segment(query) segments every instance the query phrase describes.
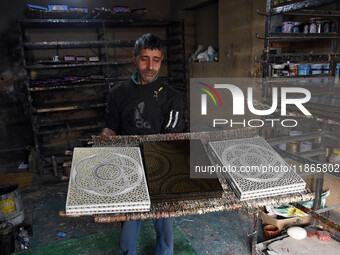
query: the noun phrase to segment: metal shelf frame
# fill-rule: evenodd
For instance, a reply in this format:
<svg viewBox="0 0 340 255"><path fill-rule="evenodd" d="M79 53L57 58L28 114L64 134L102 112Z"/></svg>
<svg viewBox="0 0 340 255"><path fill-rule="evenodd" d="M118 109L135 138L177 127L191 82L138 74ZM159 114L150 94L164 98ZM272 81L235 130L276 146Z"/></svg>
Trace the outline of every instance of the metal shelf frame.
<svg viewBox="0 0 340 255"><path fill-rule="evenodd" d="M335 3L338 1L336 0L312 0L296 1L296 0L289 3L286 3L280 6L281 5L271 7L270 10L267 10L267 13L271 15L277 15L285 13L288 13L306 8L316 7L322 5Z"/></svg>
<svg viewBox="0 0 340 255"><path fill-rule="evenodd" d="M135 63L131 60L132 61L122 61L102 62L87 62L81 63L83 62L78 62L66 64L59 64L57 63L53 64L49 64L43 65L45 64L39 64L29 65L25 66L25 69L31 70L32 69L36 70L43 69L50 69L69 68L89 67L101 66L118 65L127 65Z"/></svg>
<svg viewBox="0 0 340 255"><path fill-rule="evenodd" d="M323 10L315 10L305 9L308 8L316 7L327 4L338 3L340 2L336 0L308 0L300 1L296 0L280 5L272 7L272 0L266 0L266 9L265 13L261 13L259 9L257 11L259 15L265 16L265 33L263 37L256 34L256 37L264 40L263 69L263 77L266 82L271 76L271 64L279 59L288 60L297 59L295 56L299 58L307 58L311 61L316 61L318 55L328 57L328 62L334 62L339 55L340 28L339 23L340 11L338 10L327 11ZM310 33L306 34L302 33L274 33L270 31L271 27L271 20L274 15L311 16L334 17L336 26L335 27L336 31L331 33ZM292 53L284 55L284 54L275 55L271 54L271 42L288 42L309 41L311 40L331 40L330 50L328 52L314 53ZM270 90L267 83L264 83L262 87L262 97L266 98ZM292 78L295 79L301 78L300 76Z"/></svg>
<svg viewBox="0 0 340 255"><path fill-rule="evenodd" d="M296 80L328 78L333 76L327 75L317 75L275 78L271 78L270 70L271 64L278 58L283 57L296 57L294 56L311 57L317 55L328 55L328 63L334 61L339 53L340 28L339 23L340 13L338 0L294 0L281 5L271 6L272 0L266 0L266 12L261 14L260 10L257 11L259 15L265 16L265 35L261 38L257 33L256 37L264 40L263 71L262 97L266 99L269 94L273 83L287 82ZM277 15L290 16L334 17L335 33L308 34L296 33L273 33L270 31L271 27L272 17ZM313 139L322 137L321 148L312 150L307 152L295 153L276 149L281 156L293 159L304 164L317 164L325 162L325 157L326 143L327 139L333 139L340 140L340 136L327 130L319 132L314 132L296 136L292 136L268 140L268 143L273 146L283 143ZM271 43L274 42L288 41L292 42L297 41L322 40L331 40L331 45L328 52L314 53L292 53L276 55L271 55ZM320 208L322 190L324 178L324 173L318 173L318 178L316 184L316 192L314 204L314 211ZM314 10L306 9L334 3L337 3L337 10L326 11L322 10ZM335 178L340 178L340 174L328 173ZM311 158L319 155L319 162ZM317 114L312 111L315 115L323 117L322 112ZM324 111L328 111L327 119L329 119L329 107ZM313 110L308 104L305 105L310 109ZM331 94L331 91L326 92ZM340 119L336 117L337 121Z"/></svg>

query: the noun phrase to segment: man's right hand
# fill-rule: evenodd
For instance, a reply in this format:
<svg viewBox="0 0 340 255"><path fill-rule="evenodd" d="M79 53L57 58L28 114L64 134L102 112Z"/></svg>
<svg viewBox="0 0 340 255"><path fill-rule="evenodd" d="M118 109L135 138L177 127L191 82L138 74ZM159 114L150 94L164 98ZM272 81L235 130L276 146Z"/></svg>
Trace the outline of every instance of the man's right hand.
<svg viewBox="0 0 340 255"><path fill-rule="evenodd" d="M111 136L116 135L115 131L114 131L109 128L105 127L102 131L100 135L103 136Z"/></svg>

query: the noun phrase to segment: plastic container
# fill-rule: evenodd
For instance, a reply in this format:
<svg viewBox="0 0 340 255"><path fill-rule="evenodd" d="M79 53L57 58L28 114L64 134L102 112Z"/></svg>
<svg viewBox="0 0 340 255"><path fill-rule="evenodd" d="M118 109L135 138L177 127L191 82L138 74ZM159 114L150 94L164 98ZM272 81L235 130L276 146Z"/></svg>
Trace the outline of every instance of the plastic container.
<svg viewBox="0 0 340 255"><path fill-rule="evenodd" d="M287 147L287 144L285 143L283 144L279 144L278 147L280 149L286 151Z"/></svg>
<svg viewBox="0 0 340 255"><path fill-rule="evenodd" d="M310 151L312 150L313 142L311 141L303 141L301 142L300 143L300 147L299 151L301 152Z"/></svg>
<svg viewBox="0 0 340 255"><path fill-rule="evenodd" d="M322 31L323 20L321 19L317 19L316 22L317 29L317 33L321 33Z"/></svg>
<svg viewBox="0 0 340 255"><path fill-rule="evenodd" d="M323 32L326 33L330 32L330 21L328 20L324 20L323 28Z"/></svg>
<svg viewBox="0 0 340 255"><path fill-rule="evenodd" d="M332 154L331 155L329 159L329 162L332 163L339 163L340 161L340 148L333 148Z"/></svg>
<svg viewBox="0 0 340 255"><path fill-rule="evenodd" d="M312 64L311 67L313 76L315 74L322 74L323 70L323 64Z"/></svg>
<svg viewBox="0 0 340 255"><path fill-rule="evenodd" d="M282 72L285 67L285 65L283 64L273 64L272 67L272 77L278 77L282 76Z"/></svg>
<svg viewBox="0 0 340 255"><path fill-rule="evenodd" d="M12 183L7 183L5 184L1 184L0 187L0 209L1 207L0 214L0 222L2 221L10 223L14 226L15 226L23 222L24 218L24 213L22 204L21 199L21 193L18 184Z"/></svg>
<svg viewBox="0 0 340 255"><path fill-rule="evenodd" d="M309 23L310 21L309 29L309 33L317 33L317 27L315 19L310 19Z"/></svg>
<svg viewBox="0 0 340 255"><path fill-rule="evenodd" d="M299 22L295 22L294 25L292 32L295 33L299 33L300 31L300 27L301 23Z"/></svg>
<svg viewBox="0 0 340 255"><path fill-rule="evenodd" d="M304 33L309 33L309 26L307 23L304 27L303 32Z"/></svg>
<svg viewBox="0 0 340 255"><path fill-rule="evenodd" d="M304 65L299 65L298 68L298 75L310 75L311 73L311 65L309 64L302 64Z"/></svg>
<svg viewBox="0 0 340 255"><path fill-rule="evenodd" d="M282 25L282 33L290 33L294 30L293 29L295 22L291 21L285 21L287 22L283 22Z"/></svg>
<svg viewBox="0 0 340 255"><path fill-rule="evenodd" d="M282 72L282 76L285 77L289 76L289 71L287 70L283 70Z"/></svg>
<svg viewBox="0 0 340 255"><path fill-rule="evenodd" d="M296 64L289 64L289 72L290 76L297 76L298 74L298 66L300 65Z"/></svg>

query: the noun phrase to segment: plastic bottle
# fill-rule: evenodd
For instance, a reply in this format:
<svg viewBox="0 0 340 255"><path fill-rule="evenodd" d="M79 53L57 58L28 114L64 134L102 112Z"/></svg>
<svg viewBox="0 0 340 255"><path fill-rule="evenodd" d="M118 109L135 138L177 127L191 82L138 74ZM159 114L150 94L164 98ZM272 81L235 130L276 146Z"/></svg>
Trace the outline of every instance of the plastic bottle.
<svg viewBox="0 0 340 255"><path fill-rule="evenodd" d="M24 227L21 227L19 231L18 240L21 249L24 250L28 249L30 246L30 242L29 235L27 231Z"/></svg>
<svg viewBox="0 0 340 255"><path fill-rule="evenodd" d="M316 33L317 31L316 21L315 20L311 20L310 27L309 28L309 32L312 33Z"/></svg>

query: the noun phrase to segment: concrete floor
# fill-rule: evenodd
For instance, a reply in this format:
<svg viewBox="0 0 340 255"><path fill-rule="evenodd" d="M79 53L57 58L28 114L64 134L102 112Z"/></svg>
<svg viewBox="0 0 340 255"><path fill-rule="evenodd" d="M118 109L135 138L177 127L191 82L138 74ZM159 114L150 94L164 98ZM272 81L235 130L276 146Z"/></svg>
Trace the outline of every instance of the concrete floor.
<svg viewBox="0 0 340 255"><path fill-rule="evenodd" d="M68 181L60 181L60 179L52 176L35 177L30 188L22 191L22 200L24 205L25 215L25 223L29 224L33 226L33 235L31 239L31 248L59 242L69 239L83 237L95 233L102 232L116 228L120 228L120 223L94 223L93 218L88 216L75 218L63 217L58 215L59 211L65 210L66 197ZM174 219L174 224L179 227L181 231L198 255L209 254L225 254L242 255L251 253L251 238L246 235L252 231L252 218L248 216L234 211L229 212L207 213L209 214L178 217ZM67 234L65 237L58 237L59 232ZM118 246L118 240L111 240L116 242Z"/></svg>

